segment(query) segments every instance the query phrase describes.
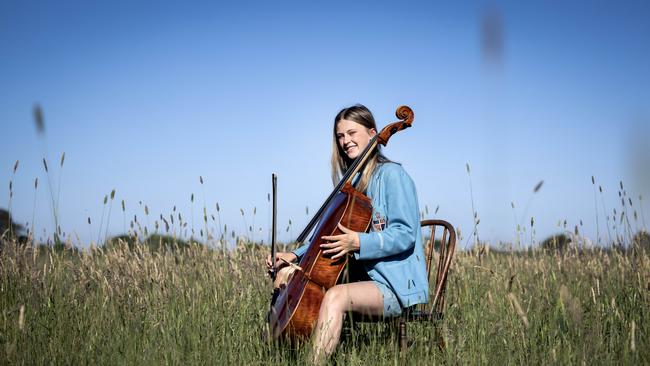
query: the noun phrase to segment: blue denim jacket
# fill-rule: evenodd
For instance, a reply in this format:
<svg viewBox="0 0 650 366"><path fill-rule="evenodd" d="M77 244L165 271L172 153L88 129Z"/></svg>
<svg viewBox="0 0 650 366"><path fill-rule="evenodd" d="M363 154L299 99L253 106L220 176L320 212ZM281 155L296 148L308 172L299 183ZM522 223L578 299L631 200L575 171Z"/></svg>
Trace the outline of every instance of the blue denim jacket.
<svg viewBox="0 0 650 366"><path fill-rule="evenodd" d="M394 163L384 163L379 165L371 177L366 194L372 200L373 210L369 233L359 233L360 251L354 253L355 258L362 263L371 279L384 284L391 288L398 298L403 307L428 302L429 288L422 243L419 216L419 209L415 185L401 165ZM300 257L307 251L307 245L303 245L292 252Z"/></svg>

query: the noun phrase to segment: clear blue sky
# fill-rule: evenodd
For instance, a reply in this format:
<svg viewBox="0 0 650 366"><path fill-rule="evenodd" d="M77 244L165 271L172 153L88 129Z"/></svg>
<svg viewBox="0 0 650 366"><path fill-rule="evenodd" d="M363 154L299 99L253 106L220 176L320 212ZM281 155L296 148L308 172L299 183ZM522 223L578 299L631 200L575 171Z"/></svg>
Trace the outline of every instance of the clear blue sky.
<svg viewBox="0 0 650 366"><path fill-rule="evenodd" d="M622 179L641 221L638 196L648 192L648 128L650 121L650 2L465 2L461 5L423 2L213 2L59 2L3 1L0 5L0 175L0 208L9 206L8 185L16 159L21 162L14 178L13 215L19 223L31 222L35 204L35 222L38 233L53 231L50 193L41 160L46 155L55 196L60 182L60 215L62 229L82 245L97 240L105 195L116 189L108 235L121 233L125 226L119 201L126 200L127 224L135 214L145 224L144 204L149 207L149 229L161 213L168 217L174 205L199 231L204 197L209 214L216 214L215 203L220 205L221 222L241 234L255 224L255 238L268 241L270 176L274 171L279 177L279 224L283 241L296 236L307 221L305 206L313 213L330 191L329 168L331 121L340 108L361 102L373 111L380 127L394 120L394 108L405 103L415 110L414 126L393 138L384 153L404 165L417 184L421 208L431 217L447 219L467 236L472 231L472 207L466 163L470 163L474 202L481 221L478 227L481 240L513 242L517 220L528 225L534 215L537 241L562 230L557 223L566 219L569 229L583 221L582 231L595 241L597 211L601 237L606 235L603 205L620 213L619 183ZM482 30L487 18L495 22L497 47L486 51ZM39 138L31 111L36 102L43 107L46 133ZM591 175L605 192L596 209ZM646 224L650 219L649 196L644 201ZM540 179L545 183L537 194L531 192ZM57 164L63 151L67 156L62 170ZM39 177L36 201L33 183ZM292 229L284 233L291 218Z"/></svg>

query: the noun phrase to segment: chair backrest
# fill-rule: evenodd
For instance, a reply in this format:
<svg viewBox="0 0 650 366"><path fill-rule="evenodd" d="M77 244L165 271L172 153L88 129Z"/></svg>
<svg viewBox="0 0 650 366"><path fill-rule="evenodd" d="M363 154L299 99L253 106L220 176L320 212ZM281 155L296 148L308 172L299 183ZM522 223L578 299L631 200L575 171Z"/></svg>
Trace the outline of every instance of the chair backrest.
<svg viewBox="0 0 650 366"><path fill-rule="evenodd" d="M431 284L432 278L432 263L437 244L439 249L439 256L436 271L434 292L428 304L422 304L420 309L431 314L441 315L444 308L444 297L446 286L447 276L455 250L456 240L456 235L454 227L446 221L442 220L424 220L420 222L422 229L428 229L428 237L425 230L423 239L425 240L424 245L428 278ZM437 237L436 232L441 232L441 236Z"/></svg>

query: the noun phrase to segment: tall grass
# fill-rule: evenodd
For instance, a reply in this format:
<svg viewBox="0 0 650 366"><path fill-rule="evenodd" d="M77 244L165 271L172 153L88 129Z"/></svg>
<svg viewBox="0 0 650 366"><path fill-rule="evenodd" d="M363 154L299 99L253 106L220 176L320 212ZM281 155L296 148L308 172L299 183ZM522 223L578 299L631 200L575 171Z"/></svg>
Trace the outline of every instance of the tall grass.
<svg viewBox="0 0 650 366"><path fill-rule="evenodd" d="M82 363L130 363L265 364L272 361L295 363L303 360L306 347L293 348L267 344L261 337L271 289L264 268L267 247L240 241L233 251L227 252L192 243L188 248L151 249L142 245L129 246L124 242L104 248L93 247L79 251L17 245L15 241L5 241L0 260L0 364ZM409 336L413 342L406 356L409 364L434 362L454 364L599 363L647 364L650 360L648 331L650 327L650 257L645 249L636 248L629 251L595 249L589 250L506 252L487 251L478 256L472 251L458 253L448 283L446 316L441 327L447 346L442 352L434 344L434 329L429 325L410 325ZM400 357L391 326L370 324L359 328L338 350L332 361L354 364L394 364Z"/></svg>

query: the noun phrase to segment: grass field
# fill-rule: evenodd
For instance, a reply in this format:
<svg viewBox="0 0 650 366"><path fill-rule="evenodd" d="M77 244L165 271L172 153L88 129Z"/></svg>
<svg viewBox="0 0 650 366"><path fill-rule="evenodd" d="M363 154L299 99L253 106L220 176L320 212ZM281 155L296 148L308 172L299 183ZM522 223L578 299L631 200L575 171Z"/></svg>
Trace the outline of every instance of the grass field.
<svg viewBox="0 0 650 366"><path fill-rule="evenodd" d="M174 250L122 245L84 250L36 248L6 241L0 255L0 364L7 364L168 364L237 364L304 363L307 347L292 348L266 344L261 337L272 285L265 274L266 247L240 243L235 250L226 253L196 245ZM447 347L442 351L436 346L433 328L429 323L409 326L410 349L405 357L398 352L394 329L389 325L368 324L355 329L351 336L338 349L332 360L345 364L416 364L431 363L454 364L650 364L650 257L647 250L637 247L628 250L568 249L562 252L537 249L521 252L470 251L457 253L449 277L445 318L440 325Z"/></svg>

